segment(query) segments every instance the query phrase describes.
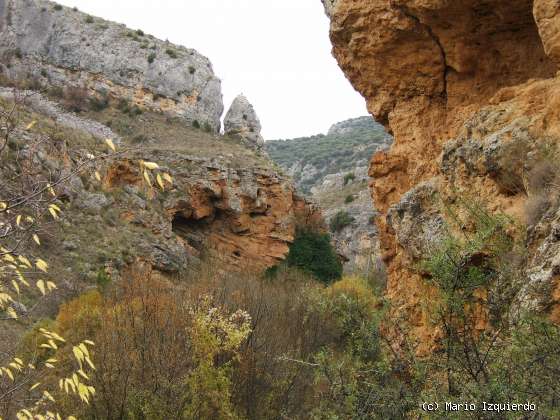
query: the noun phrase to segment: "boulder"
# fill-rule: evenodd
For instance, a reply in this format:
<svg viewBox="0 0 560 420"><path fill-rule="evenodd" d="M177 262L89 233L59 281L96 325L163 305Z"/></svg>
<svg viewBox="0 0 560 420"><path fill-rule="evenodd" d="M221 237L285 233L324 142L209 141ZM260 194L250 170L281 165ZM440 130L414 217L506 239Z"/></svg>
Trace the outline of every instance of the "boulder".
<svg viewBox="0 0 560 420"><path fill-rule="evenodd" d="M261 134L261 126L260 121L252 105L244 95L238 95L234 100L226 115L224 122L224 126L225 134L248 141L251 146L257 149L261 149L264 144L264 140Z"/></svg>

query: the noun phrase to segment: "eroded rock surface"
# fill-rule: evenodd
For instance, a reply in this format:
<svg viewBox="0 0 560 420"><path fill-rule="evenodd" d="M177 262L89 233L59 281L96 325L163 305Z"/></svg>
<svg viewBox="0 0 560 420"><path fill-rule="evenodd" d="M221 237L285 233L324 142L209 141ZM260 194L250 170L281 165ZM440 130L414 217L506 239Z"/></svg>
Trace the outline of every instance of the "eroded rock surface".
<svg viewBox="0 0 560 420"><path fill-rule="evenodd" d="M492 211L506 212L524 223L523 206L528 197L523 175L530 171L535 150L545 142L557 144L560 139L560 79L558 73L560 42L559 4L553 0L472 0L452 1L430 0L340 0L324 2L331 19L331 37L334 55L354 87L366 98L370 113L394 134L395 140L389 152L378 152L372 159L369 172L373 179L372 191L378 211L390 218L379 217L381 247L389 270L388 293L397 311L406 316L414 328L413 333L427 344L431 335L428 318L421 308L428 294L424 281L412 267L429 250L419 241L426 231L413 232L395 224L395 212L419 184L438 178L436 190L440 197L475 197L485 202ZM539 267L548 252L546 267L552 266L553 247L541 252L540 244L550 242L545 235L529 247ZM547 283L549 291L554 291L555 277L536 269L530 275L531 281ZM538 304L533 294L533 307L547 308L546 313L558 313L554 305ZM554 292L549 292L545 301L555 303ZM414 218L424 219L427 213L421 210Z"/></svg>
<svg viewBox="0 0 560 420"><path fill-rule="evenodd" d="M244 95L238 95L234 100L229 109L224 120L224 128L225 134L246 140L253 148L260 150L264 144L264 140L261 134L261 123L252 105Z"/></svg>
<svg viewBox="0 0 560 420"><path fill-rule="evenodd" d="M215 76L210 61L194 50L159 40L138 30L133 30L125 26L87 15L78 11L43 0L5 0L0 3L0 53L6 74L15 79L33 79L46 85L64 87L73 86L86 89L90 94L107 95L128 100L139 106L159 110L184 119L191 124L195 121L202 126L207 124L214 131L219 131L223 105L220 80Z"/></svg>

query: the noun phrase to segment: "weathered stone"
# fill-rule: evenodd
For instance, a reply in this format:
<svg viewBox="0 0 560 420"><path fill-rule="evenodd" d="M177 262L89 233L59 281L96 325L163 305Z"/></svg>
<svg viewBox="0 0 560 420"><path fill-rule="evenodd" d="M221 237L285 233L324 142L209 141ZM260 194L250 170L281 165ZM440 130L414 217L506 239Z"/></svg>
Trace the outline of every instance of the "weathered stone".
<svg viewBox="0 0 560 420"><path fill-rule="evenodd" d="M225 134L247 140L254 148L261 149L264 144L264 140L261 134L261 125L258 117L253 107L244 95L238 95L234 100L224 119L224 128Z"/></svg>
<svg viewBox="0 0 560 420"><path fill-rule="evenodd" d="M86 191L82 191L76 200L76 206L87 213L92 215L96 215L100 213L104 207L108 206L110 203L106 196L101 193L90 193Z"/></svg>
<svg viewBox="0 0 560 420"><path fill-rule="evenodd" d="M155 109L183 118L189 123L196 121L202 126L207 123L215 132L219 131L223 105L220 80L214 75L210 61L195 50L172 44L115 23L92 17L67 7L55 8L55 3L43 0L5 0L0 5L0 55L11 65L6 74L18 80L28 74L42 82L61 87L73 86L86 88L90 94L101 94L126 99L140 106Z"/></svg>
<svg viewBox="0 0 560 420"><path fill-rule="evenodd" d="M435 177L440 179L436 188L439 194L448 198L476 199L485 202L490 211L504 212L523 222L524 216L526 164L534 148L546 143L557 144L560 140L560 79L557 74L560 48L559 4L554 0L484 0L454 1L428 0L339 0L325 5L331 17L331 36L334 56L353 85L366 99L369 111L394 134L395 140L389 152L378 152L371 160L372 191L377 209L389 218L378 217L381 247L388 265L388 295L400 316L406 317L412 326L410 333L421 341L420 351L428 351L435 336L427 313L421 309L434 294L410 263L410 257L426 251L427 244L409 239L417 235L400 222L397 211L415 187ZM531 265L531 283L541 283L551 305L533 305L551 314L558 314L559 303L556 277L538 267L548 264L543 261ZM530 246L531 258L538 260L540 245L544 238L540 237Z"/></svg>

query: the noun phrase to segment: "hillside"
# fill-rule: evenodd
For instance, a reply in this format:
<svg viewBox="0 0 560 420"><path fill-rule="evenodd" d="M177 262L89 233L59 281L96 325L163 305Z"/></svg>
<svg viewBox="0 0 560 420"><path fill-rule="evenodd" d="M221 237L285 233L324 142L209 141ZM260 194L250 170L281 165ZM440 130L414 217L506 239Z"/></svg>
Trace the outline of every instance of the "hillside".
<svg viewBox="0 0 560 420"><path fill-rule="evenodd" d="M294 179L297 188L320 206L328 225L332 225L331 234L337 251L343 260L345 272L363 275L367 277L378 275L383 269L383 265L379 258L378 233L375 223L376 211L368 187L368 177L367 162L374 153L388 148L392 140L383 127L367 116L341 121L332 125L327 134L288 140L266 141L265 148L272 160ZM343 222L338 224L333 218Z"/></svg>
<svg viewBox="0 0 560 420"><path fill-rule="evenodd" d="M390 138L383 127L368 116L349 120L333 125L327 134L319 134L314 136L285 140L270 140L265 143L265 149L273 161L279 165L293 178L296 185L302 192L309 193L312 187L320 185L326 175L342 172L349 172L360 166L366 166L371 156L378 150L386 148L390 143Z"/></svg>
<svg viewBox="0 0 560 420"><path fill-rule="evenodd" d="M333 55L353 87L363 95L371 116L338 122L325 134L305 138L264 142L258 113L247 97L238 94L225 115L220 81L208 59L196 51L46 0L0 0L0 420L265 419L560 419L560 9L556 0L322 0L329 19ZM285 89L290 101L305 93ZM148 18L167 21L156 12Z"/></svg>

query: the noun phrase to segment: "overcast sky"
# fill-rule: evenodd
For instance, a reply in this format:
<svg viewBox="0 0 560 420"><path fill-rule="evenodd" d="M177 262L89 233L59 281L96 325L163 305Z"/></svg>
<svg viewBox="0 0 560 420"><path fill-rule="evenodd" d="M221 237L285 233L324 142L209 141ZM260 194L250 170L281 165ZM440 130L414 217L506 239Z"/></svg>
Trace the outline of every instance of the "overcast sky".
<svg viewBox="0 0 560 420"><path fill-rule="evenodd" d="M331 124L342 120L367 114L365 102L345 78L331 54L331 47L328 35L328 22L320 0L68 0L58 0L62 4L74 7L93 15L122 23L134 29L141 29L159 38L195 49L210 59L217 75L221 79L226 112L236 94L244 93L253 104L261 121L265 139L290 138L326 132Z"/></svg>

